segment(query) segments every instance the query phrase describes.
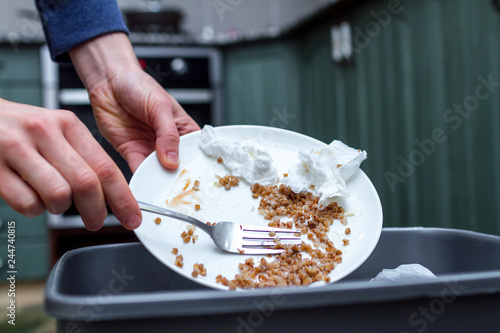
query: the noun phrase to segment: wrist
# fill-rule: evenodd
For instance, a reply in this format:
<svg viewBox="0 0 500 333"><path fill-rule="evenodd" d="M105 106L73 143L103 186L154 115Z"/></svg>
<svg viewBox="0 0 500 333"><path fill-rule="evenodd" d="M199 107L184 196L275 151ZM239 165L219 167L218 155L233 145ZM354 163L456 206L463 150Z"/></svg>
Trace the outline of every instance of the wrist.
<svg viewBox="0 0 500 333"><path fill-rule="evenodd" d="M100 36L83 43L69 51L70 56L82 82L89 91L94 87L103 82L109 81L115 74L127 70L136 70L140 68L135 54L128 38L124 33L118 32Z"/></svg>

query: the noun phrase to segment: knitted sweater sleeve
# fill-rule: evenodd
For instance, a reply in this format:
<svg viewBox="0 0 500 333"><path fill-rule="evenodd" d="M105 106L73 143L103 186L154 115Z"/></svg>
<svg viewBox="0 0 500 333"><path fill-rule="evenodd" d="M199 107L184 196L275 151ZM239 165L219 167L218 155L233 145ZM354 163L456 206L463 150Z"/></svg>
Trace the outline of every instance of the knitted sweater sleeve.
<svg viewBox="0 0 500 333"><path fill-rule="evenodd" d="M118 6L116 0L35 0L36 6L43 26L51 56L54 61L61 62L69 62L70 60L68 53L69 50L82 43L101 35L113 32L123 32L129 34Z"/></svg>

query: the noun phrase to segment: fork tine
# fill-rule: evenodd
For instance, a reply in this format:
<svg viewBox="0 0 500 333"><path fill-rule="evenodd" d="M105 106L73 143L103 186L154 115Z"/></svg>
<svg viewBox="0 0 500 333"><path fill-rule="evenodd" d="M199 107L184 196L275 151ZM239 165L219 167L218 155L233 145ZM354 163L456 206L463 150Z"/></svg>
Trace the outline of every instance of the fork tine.
<svg viewBox="0 0 500 333"><path fill-rule="evenodd" d="M245 248L247 247L243 248L241 254L250 255L258 255L275 254L279 254L285 251L284 249L280 249L262 248Z"/></svg>
<svg viewBox="0 0 500 333"><path fill-rule="evenodd" d="M279 240L281 242L287 242L300 241L301 239L299 231L291 229L286 229L263 226L247 225L243 224L239 226L242 231L241 236L242 243L245 253L249 253L249 251L258 251L252 254L279 253L283 252L283 249L273 249L276 245L275 240ZM270 236L269 233L275 233L275 236Z"/></svg>
<svg viewBox="0 0 500 333"><path fill-rule="evenodd" d="M280 242L301 241L300 232L296 230L268 227L264 227L252 225L240 225L240 229L242 230L241 237L241 245L244 254L253 254L257 255L272 254L278 254L284 252L284 249L275 249L276 244L274 240L278 239ZM278 236L268 236L272 231Z"/></svg>
<svg viewBox="0 0 500 333"><path fill-rule="evenodd" d="M300 233L300 231L292 229L275 228L275 227L260 226L244 224L240 224L240 226L241 230L245 231L256 232L263 232L290 233Z"/></svg>
<svg viewBox="0 0 500 333"><path fill-rule="evenodd" d="M295 236L284 236L280 237L264 236L248 237L250 236L243 235L242 239L245 240L258 242L265 241L272 241L275 239L282 241L296 240L300 240L302 238Z"/></svg>
<svg viewBox="0 0 500 333"><path fill-rule="evenodd" d="M267 249L269 248L273 248L277 245L275 242L271 241L263 241L261 242L243 242L242 245L245 248L263 248Z"/></svg>

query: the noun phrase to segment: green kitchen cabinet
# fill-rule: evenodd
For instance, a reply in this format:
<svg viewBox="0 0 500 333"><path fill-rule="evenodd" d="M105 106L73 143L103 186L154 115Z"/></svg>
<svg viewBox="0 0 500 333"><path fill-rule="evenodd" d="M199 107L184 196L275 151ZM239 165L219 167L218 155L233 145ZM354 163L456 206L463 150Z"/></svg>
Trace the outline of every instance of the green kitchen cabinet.
<svg viewBox="0 0 500 333"><path fill-rule="evenodd" d="M46 224L46 214L33 218L25 217L8 207L0 208L0 279L4 280L9 275L8 271L16 270L16 279L23 280L42 279L48 274L49 262L48 235ZM9 259L15 260L11 263ZM10 252L9 249L15 249ZM14 265L9 267L10 263Z"/></svg>
<svg viewBox="0 0 500 333"><path fill-rule="evenodd" d="M0 82L6 80L12 83L24 83L27 81L32 81L39 82L41 79L39 45L14 45L7 43L3 44L0 44Z"/></svg>
<svg viewBox="0 0 500 333"><path fill-rule="evenodd" d="M41 80L40 57L40 45L20 45L0 44L0 98L15 102L38 106L42 106Z"/></svg>
<svg viewBox="0 0 500 333"><path fill-rule="evenodd" d="M41 106L41 92L40 88L36 87L32 88L28 87L22 88L11 88L3 86L0 82L0 98L13 102L27 104L37 106Z"/></svg>
<svg viewBox="0 0 500 333"><path fill-rule="evenodd" d="M12 210L4 201L0 199L0 278L3 282L9 276L7 272L13 270L9 268L9 264L15 264L16 280L29 280L44 279L48 273L49 265L48 233L45 214L34 218L28 218ZM42 106L41 79L39 52L39 45L20 45L0 44L0 98L15 102L38 106ZM15 251L9 252L8 244L15 246ZM9 228L8 223L14 221L15 227ZM8 262L13 257L16 262ZM10 234L15 235L9 237L9 229L11 230Z"/></svg>
<svg viewBox="0 0 500 333"><path fill-rule="evenodd" d="M224 47L226 112L229 124L269 124L273 107L286 105L295 117L286 128L304 133L327 143L337 138L354 147L365 149L369 158L361 165L380 194L384 212L384 226L402 227L417 226L465 229L500 235L500 92L500 14L489 1L457 0L388 1L372 0L339 6L316 22L314 17L299 33L290 34L275 41L262 41ZM353 52L350 63L332 61L331 27L346 19L351 27Z"/></svg>
<svg viewBox="0 0 500 333"><path fill-rule="evenodd" d="M276 41L250 47L243 45L239 47L232 48L227 54L225 66L226 78L226 123L231 124L248 124L270 126L296 130L300 129L299 81L300 81L295 44L284 41Z"/></svg>

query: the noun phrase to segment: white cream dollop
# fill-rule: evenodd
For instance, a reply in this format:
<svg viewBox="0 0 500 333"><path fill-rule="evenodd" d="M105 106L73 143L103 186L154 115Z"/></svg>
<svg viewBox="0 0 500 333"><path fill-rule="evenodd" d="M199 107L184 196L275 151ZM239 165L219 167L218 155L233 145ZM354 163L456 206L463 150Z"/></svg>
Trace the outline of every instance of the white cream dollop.
<svg viewBox="0 0 500 333"><path fill-rule="evenodd" d="M277 170L270 154L251 141L233 142L222 134L215 131L212 126L206 125L201 131L198 143L200 148L208 155L214 158L221 157L225 166L231 171L234 176L243 178L250 184L258 183L262 185L272 185L276 184L278 177Z"/></svg>
<svg viewBox="0 0 500 333"><path fill-rule="evenodd" d="M350 197L346 189L346 183L349 179L359 168L362 162L367 156L366 152L352 148L337 140L335 140L328 146L318 151L312 151L308 153L301 151L298 154L299 161L291 166L288 172L288 176L280 179L282 183L290 187L295 193L304 192L309 192L319 197L318 208L323 209L326 207L338 197Z"/></svg>

